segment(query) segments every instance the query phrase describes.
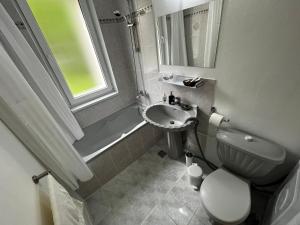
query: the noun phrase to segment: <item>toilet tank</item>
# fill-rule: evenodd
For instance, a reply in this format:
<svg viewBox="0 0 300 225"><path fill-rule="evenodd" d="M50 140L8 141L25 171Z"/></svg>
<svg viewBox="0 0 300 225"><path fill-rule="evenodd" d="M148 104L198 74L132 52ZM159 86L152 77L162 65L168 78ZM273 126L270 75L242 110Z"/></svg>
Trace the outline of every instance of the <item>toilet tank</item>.
<svg viewBox="0 0 300 225"><path fill-rule="evenodd" d="M286 157L286 153L284 149L280 146L271 142L255 136L250 135L240 131L233 129L226 130L219 130L217 133L217 150L218 156L224 167L244 177L249 178L259 178L264 176L271 172L275 167L283 163Z"/></svg>

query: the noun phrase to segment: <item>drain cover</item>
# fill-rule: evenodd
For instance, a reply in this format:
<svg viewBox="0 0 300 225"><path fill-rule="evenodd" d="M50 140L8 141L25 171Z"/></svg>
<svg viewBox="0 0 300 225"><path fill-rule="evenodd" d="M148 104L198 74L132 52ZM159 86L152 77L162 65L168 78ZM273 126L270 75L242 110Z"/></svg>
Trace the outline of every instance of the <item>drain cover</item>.
<svg viewBox="0 0 300 225"><path fill-rule="evenodd" d="M171 119L170 124L174 124L176 123L172 120Z"/></svg>
<svg viewBox="0 0 300 225"><path fill-rule="evenodd" d="M162 150L161 149L158 153L158 155L162 158L163 158L168 154Z"/></svg>

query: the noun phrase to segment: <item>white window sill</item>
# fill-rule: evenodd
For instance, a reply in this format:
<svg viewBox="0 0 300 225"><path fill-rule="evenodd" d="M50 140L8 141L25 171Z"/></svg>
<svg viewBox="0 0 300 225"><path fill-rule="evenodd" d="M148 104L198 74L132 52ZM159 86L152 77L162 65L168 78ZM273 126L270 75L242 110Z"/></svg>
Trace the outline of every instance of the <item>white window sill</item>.
<svg viewBox="0 0 300 225"><path fill-rule="evenodd" d="M117 91L113 91L115 92L112 92L103 96L97 98L87 102L71 108L71 111L74 113L82 110L98 103L104 101L113 97L117 95L118 95L119 92Z"/></svg>

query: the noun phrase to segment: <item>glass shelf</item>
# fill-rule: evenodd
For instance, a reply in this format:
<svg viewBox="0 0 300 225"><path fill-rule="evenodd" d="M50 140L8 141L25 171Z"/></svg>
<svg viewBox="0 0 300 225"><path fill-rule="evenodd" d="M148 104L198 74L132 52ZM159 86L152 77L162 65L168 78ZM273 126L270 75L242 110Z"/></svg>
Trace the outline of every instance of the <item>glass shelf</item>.
<svg viewBox="0 0 300 225"><path fill-rule="evenodd" d="M203 81L198 87L192 87L184 85L183 81L187 79L192 79L196 77L192 77L181 75L169 75L165 76L163 75L159 78L159 82L160 81L164 83L180 86L188 88L190 88L194 89L202 87L208 81L213 79L201 78L199 79Z"/></svg>

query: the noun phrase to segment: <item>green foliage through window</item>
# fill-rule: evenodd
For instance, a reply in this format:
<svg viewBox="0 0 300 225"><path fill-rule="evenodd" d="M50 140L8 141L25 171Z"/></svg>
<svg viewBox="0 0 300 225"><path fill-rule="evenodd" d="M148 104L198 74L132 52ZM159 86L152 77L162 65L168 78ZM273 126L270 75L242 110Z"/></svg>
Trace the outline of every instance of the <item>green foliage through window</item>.
<svg viewBox="0 0 300 225"><path fill-rule="evenodd" d="M79 5L78 0L26 0L29 6L49 47L57 62L69 89L74 98L81 95L105 88L107 86L103 76L101 68L86 25Z"/></svg>

